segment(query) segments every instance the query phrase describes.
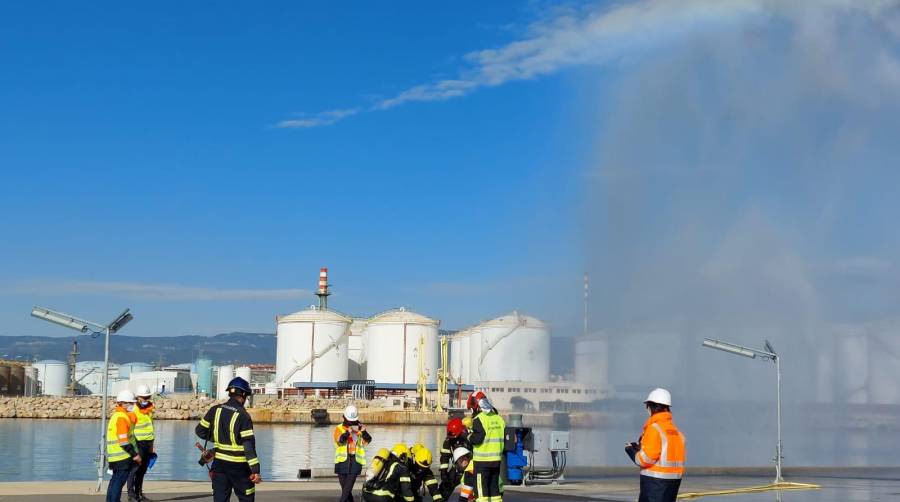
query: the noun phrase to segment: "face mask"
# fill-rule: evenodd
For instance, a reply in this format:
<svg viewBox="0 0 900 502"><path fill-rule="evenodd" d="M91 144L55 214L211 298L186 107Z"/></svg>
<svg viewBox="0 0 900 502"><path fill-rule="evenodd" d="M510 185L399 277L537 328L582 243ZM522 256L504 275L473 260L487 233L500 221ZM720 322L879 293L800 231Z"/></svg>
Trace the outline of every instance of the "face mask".
<svg viewBox="0 0 900 502"><path fill-rule="evenodd" d="M141 409L149 407L151 403L148 401L143 401L138 403L138 405Z"/></svg>
<svg viewBox="0 0 900 502"><path fill-rule="evenodd" d="M126 406L126 411L131 412L133 412L135 407L134 406L133 404L130 404Z"/></svg>

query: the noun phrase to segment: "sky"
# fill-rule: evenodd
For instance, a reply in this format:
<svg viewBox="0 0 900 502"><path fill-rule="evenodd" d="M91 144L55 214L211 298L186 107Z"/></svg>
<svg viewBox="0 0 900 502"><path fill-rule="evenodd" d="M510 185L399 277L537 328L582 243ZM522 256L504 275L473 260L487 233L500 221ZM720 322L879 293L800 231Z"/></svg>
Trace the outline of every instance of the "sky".
<svg viewBox="0 0 900 502"><path fill-rule="evenodd" d="M793 329L795 318L858 322L900 315L893 295L900 291L900 242L892 228L898 209L895 135L900 76L898 2L732 0L640 0L628 2L479 2L438 6L409 2L346 5L275 2L250 6L164 2L147 5L53 3L0 6L0 236L0 335L62 335L64 330L28 317L34 303L103 321L129 306L136 315L126 334L145 336L274 330L274 317L311 305L319 267L329 266L334 293L330 306L360 317L401 305L442 320L442 327L455 330L515 309L548 320L560 336L581 332L583 273L591 272L591 328L626 328L659 322L692 322L712 309L711 318L749 320Z"/></svg>

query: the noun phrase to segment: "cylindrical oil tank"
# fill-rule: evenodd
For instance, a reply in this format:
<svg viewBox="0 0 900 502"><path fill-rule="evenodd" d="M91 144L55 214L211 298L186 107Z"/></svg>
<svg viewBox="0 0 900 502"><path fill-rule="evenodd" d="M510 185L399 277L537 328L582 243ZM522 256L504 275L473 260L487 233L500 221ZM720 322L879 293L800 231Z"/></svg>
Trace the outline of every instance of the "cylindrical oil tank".
<svg viewBox="0 0 900 502"><path fill-rule="evenodd" d="M376 315L369 320L366 331L367 357L367 371L366 378L378 383L415 384L419 381L419 358L422 358L427 383L435 383L438 367L438 331L439 321L404 309L396 309ZM424 340L424 349L420 355L420 340Z"/></svg>
<svg viewBox="0 0 900 502"><path fill-rule="evenodd" d="M608 342L602 334L598 334L575 339L574 350L575 381L584 384L596 385L600 388L606 388L607 382L608 360Z"/></svg>
<svg viewBox="0 0 900 502"><path fill-rule="evenodd" d="M219 400L227 397L227 392L226 392L228 384L235 376L234 367L233 365L225 365L218 368L216 395Z"/></svg>
<svg viewBox="0 0 900 502"><path fill-rule="evenodd" d="M541 320L515 312L482 323L471 329L470 342L470 364L471 380L475 382L496 381L512 381L545 382L549 381L550 369L550 335L548 326Z"/></svg>
<svg viewBox="0 0 900 502"><path fill-rule="evenodd" d="M452 335L450 339L450 372L451 380L454 382L467 384L471 382L470 367L470 338L471 332L468 330L462 330Z"/></svg>
<svg viewBox="0 0 900 502"><path fill-rule="evenodd" d="M211 395L212 391L212 362L210 359L200 358L195 363L197 378L197 392L200 394Z"/></svg>
<svg viewBox="0 0 900 502"><path fill-rule="evenodd" d="M35 363L34 365L37 369L40 388L40 394L49 396L62 396L66 395L69 381L68 365L62 361L54 360L43 360Z"/></svg>
<svg viewBox="0 0 900 502"><path fill-rule="evenodd" d="M900 405L900 387L896 384L900 376L900 322L883 321L872 325L868 330L869 362L869 404Z"/></svg>
<svg viewBox="0 0 900 502"><path fill-rule="evenodd" d="M243 366L235 368L235 377L239 377L242 378L249 383L251 382L251 368L247 366Z"/></svg>
<svg viewBox="0 0 900 502"><path fill-rule="evenodd" d="M350 327L350 333L348 339L348 378L352 380L358 380L364 378L363 368L364 358L363 342L367 319L363 318L354 318Z"/></svg>
<svg viewBox="0 0 900 502"><path fill-rule="evenodd" d="M352 319L334 311L322 309L310 308L310 309L277 318L276 384L281 388L292 387L294 382L324 382L329 383L348 379L348 336Z"/></svg>
<svg viewBox="0 0 900 502"><path fill-rule="evenodd" d="M119 370L118 377L122 379L130 378L131 373L141 373L153 371L153 366L150 364L142 362L129 362L131 363L126 363L119 366Z"/></svg>
<svg viewBox="0 0 900 502"><path fill-rule="evenodd" d="M75 377L76 377L78 391L83 394L99 395L103 393L104 361L83 361L76 363ZM109 381L118 376L118 365L111 363L109 365L110 376Z"/></svg>
<svg viewBox="0 0 900 502"><path fill-rule="evenodd" d="M29 397L37 395L39 390L38 375L38 371L36 367L31 365L25 367L25 393L24 395Z"/></svg>
<svg viewBox="0 0 900 502"><path fill-rule="evenodd" d="M10 374L9 395L20 396L24 395L25 387L25 367L19 364L10 366Z"/></svg>
<svg viewBox="0 0 900 502"><path fill-rule="evenodd" d="M5 395L10 395L11 366L8 364L0 363L0 394Z"/></svg>

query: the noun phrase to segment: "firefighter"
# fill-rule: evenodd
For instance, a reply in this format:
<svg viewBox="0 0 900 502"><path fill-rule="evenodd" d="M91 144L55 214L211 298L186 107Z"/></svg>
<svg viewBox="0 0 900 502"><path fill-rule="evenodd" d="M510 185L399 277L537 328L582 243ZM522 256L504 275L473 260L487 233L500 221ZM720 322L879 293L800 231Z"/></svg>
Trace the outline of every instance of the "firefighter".
<svg viewBox="0 0 900 502"><path fill-rule="evenodd" d="M409 454L408 448L403 443L398 443L391 449L378 474L366 482L363 487L363 501L368 502L391 502L395 501L414 502L410 484L411 480L406 464ZM381 459L386 450L380 450L376 458Z"/></svg>
<svg viewBox="0 0 900 502"><path fill-rule="evenodd" d="M352 491L358 475L366 464L365 447L372 441L372 437L360 421L357 406L349 405L344 410L342 423L335 427L333 434L335 449L335 466L334 471L337 475L342 490L340 502L354 502Z"/></svg>
<svg viewBox="0 0 900 502"><path fill-rule="evenodd" d="M472 430L468 433L468 440L472 446L475 478L474 495L475 500L483 502L502 502L501 465L504 444L505 422L485 394L481 390L470 395L466 406L472 410L473 416Z"/></svg>
<svg viewBox="0 0 900 502"><path fill-rule="evenodd" d="M135 419L134 415L135 395L129 390L123 390L116 396L116 406L107 424L106 448L108 467L113 473L108 485L106 497L106 502L120 502L122 489L126 484L133 465L140 464L143 460L138 451L133 429Z"/></svg>
<svg viewBox="0 0 900 502"><path fill-rule="evenodd" d="M440 491L438 482L431 469L432 460L433 460L431 451L422 444L416 443L410 450L410 454L408 465L411 481L411 488L415 502L422 502L424 499L422 495L423 491L427 491L432 501L435 502L442 501L443 497Z"/></svg>
<svg viewBox="0 0 900 502"><path fill-rule="evenodd" d="M644 425L639 442L627 444L625 450L634 463L640 467L640 489L639 502L675 502L684 472L685 458L685 439L672 420L671 407L671 394L665 389L657 388L650 393L644 403L650 416Z"/></svg>
<svg viewBox="0 0 900 502"><path fill-rule="evenodd" d="M440 490L445 500L448 499L457 486L461 483L462 472L457 473L453 466L453 453L457 448L463 447L471 451L471 446L466 437L467 429L462 420L458 418L452 418L447 425L447 434L440 451Z"/></svg>
<svg viewBox="0 0 900 502"><path fill-rule="evenodd" d="M457 447L453 453L453 466L454 476L458 476L461 482L458 502L467 502L474 499L473 493L473 489L475 481L474 470L474 464L472 461L472 452L468 448L462 447Z"/></svg>
<svg viewBox="0 0 900 502"><path fill-rule="evenodd" d="M259 459L256 452L254 431L251 417L244 407L246 400L252 393L249 383L241 377L236 377L229 382L227 388L229 399L226 403L213 406L209 409L196 428L196 433L201 439L214 441L214 459L211 472L214 502L228 502L233 491L240 502L253 502L255 498L255 485L261 482Z"/></svg>
<svg viewBox="0 0 900 502"><path fill-rule="evenodd" d="M127 483L129 499L144 502L153 502L150 498L146 497L143 492L143 480L148 468L150 458L155 451L154 445L155 435L154 425L152 417L154 406L150 399L152 394L148 385L140 385L137 390L136 397L137 401L134 413L136 420L134 427L134 435L138 452L144 461L132 467Z"/></svg>

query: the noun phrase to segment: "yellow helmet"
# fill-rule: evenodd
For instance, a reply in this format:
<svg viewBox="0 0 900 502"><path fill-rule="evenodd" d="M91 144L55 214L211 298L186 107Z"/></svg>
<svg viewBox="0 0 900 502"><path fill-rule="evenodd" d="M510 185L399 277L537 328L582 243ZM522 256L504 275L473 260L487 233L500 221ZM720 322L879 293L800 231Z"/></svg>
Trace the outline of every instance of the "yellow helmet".
<svg viewBox="0 0 900 502"><path fill-rule="evenodd" d="M409 449L405 444L401 443L397 443L391 448L390 453L404 461L409 455Z"/></svg>
<svg viewBox="0 0 900 502"><path fill-rule="evenodd" d="M473 419L470 417L464 417L462 420L463 424L466 428L471 430L473 427Z"/></svg>
<svg viewBox="0 0 900 502"><path fill-rule="evenodd" d="M390 451L385 448L381 448L376 454L371 463L371 467L370 468L372 477L377 476L383 468L385 463L389 457Z"/></svg>
<svg viewBox="0 0 900 502"><path fill-rule="evenodd" d="M409 452L412 457L415 457L417 451L420 449L425 447L424 444L420 443L416 443L409 447Z"/></svg>
<svg viewBox="0 0 900 502"><path fill-rule="evenodd" d="M419 447L412 452L412 455L415 463L419 466L423 468L429 468L432 462L432 454L430 450L423 445L415 445Z"/></svg>

